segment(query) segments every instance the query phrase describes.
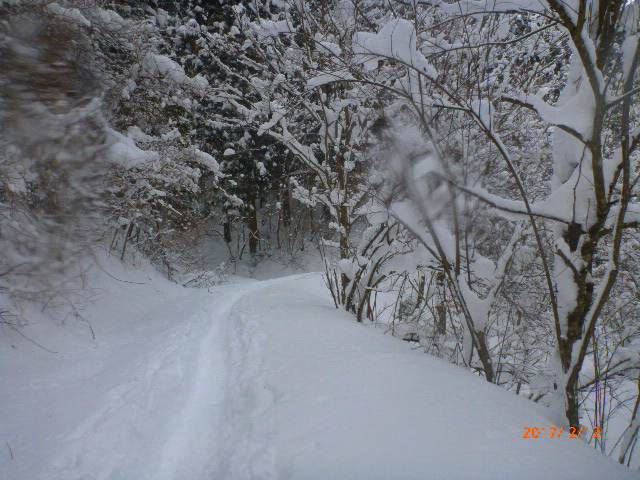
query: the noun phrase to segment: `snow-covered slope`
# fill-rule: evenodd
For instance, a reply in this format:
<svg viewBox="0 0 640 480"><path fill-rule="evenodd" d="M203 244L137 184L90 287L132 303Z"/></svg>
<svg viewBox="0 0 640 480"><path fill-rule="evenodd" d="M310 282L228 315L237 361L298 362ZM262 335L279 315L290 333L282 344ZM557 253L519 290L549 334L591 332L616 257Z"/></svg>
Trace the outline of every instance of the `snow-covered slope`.
<svg viewBox="0 0 640 480"><path fill-rule="evenodd" d="M544 479L633 478L629 472L574 440L522 440L523 427L550 424L529 402L489 385L465 371L410 349L408 345L372 327L361 326L332 307L317 274L222 286L209 291L178 288L149 271L141 275L110 263L110 273L133 284L102 278L95 302L82 311L97 333L93 342L83 321L60 327L44 323L30 327L24 332L58 354L48 353L7 330L0 343L0 438L6 449L0 456L0 478L15 480L58 479L178 480L309 479Z"/></svg>
<svg viewBox="0 0 640 480"><path fill-rule="evenodd" d="M228 393L233 396L227 407L224 464L217 478L244 479L273 478L310 479L431 479L559 479L632 478L628 471L575 440L561 439L522 440L525 426L550 426L550 422L530 402L490 385L467 372L416 351L377 329L358 324L348 315L334 310L317 274L275 281L259 290L233 309Z"/></svg>

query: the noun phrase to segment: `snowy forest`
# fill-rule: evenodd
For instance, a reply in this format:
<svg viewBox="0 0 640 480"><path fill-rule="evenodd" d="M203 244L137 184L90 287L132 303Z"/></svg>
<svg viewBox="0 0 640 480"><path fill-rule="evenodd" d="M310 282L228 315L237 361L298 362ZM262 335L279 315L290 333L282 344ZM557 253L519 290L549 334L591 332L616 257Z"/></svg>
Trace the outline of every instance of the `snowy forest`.
<svg viewBox="0 0 640 480"><path fill-rule="evenodd" d="M365 479L637 478L640 457L640 0L0 0L0 479Z"/></svg>

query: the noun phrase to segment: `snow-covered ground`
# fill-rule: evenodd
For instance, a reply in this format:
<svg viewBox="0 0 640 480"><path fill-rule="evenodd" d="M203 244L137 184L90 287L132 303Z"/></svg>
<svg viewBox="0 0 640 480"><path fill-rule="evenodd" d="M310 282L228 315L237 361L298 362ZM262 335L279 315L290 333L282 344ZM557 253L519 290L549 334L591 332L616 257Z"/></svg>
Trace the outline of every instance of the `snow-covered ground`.
<svg viewBox="0 0 640 480"><path fill-rule="evenodd" d="M405 344L334 309L317 273L263 281L243 281L206 290L180 288L164 280L151 269L134 270L105 259L106 274L97 274L92 286L96 298L80 312L87 321L70 320L64 325L38 320L21 331L56 354L48 352L5 327L0 340L0 478L13 480L64 479L172 480L315 479L548 479L635 478L630 472L574 440L522 440L523 427L550 425L543 412L527 401L486 383L469 373L413 350ZM95 341L89 335L89 323L95 331Z"/></svg>

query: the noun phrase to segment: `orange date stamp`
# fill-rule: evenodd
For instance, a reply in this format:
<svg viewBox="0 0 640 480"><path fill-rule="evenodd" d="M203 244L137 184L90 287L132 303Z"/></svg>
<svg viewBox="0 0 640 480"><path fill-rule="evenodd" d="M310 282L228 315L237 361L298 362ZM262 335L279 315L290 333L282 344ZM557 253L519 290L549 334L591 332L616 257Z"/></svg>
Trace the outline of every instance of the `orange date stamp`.
<svg viewBox="0 0 640 480"><path fill-rule="evenodd" d="M562 439L560 438L571 439L588 438L590 433L592 439L600 439L602 434L602 428L597 426L592 431L586 427L569 427L566 429L563 427L558 427L553 425L549 427L524 427L524 432L521 438L530 440L541 439Z"/></svg>

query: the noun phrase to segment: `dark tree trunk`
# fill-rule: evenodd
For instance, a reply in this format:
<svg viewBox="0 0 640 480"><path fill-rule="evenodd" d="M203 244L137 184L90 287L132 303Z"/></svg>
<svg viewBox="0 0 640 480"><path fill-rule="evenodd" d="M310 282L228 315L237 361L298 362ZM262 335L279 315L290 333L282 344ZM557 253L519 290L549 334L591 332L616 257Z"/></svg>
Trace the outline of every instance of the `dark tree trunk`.
<svg viewBox="0 0 640 480"><path fill-rule="evenodd" d="M230 217L226 214L225 219L223 225L223 234L224 240L227 244L231 243L232 240L231 235L231 221Z"/></svg>
<svg viewBox="0 0 640 480"><path fill-rule="evenodd" d="M291 215L290 194L289 185L287 182L281 192L281 203L282 221L284 226L288 228L291 222Z"/></svg>
<svg viewBox="0 0 640 480"><path fill-rule="evenodd" d="M439 303L441 304L436 305L436 311L437 317L436 321L437 333L441 335L446 335L446 307L443 303Z"/></svg>
<svg viewBox="0 0 640 480"><path fill-rule="evenodd" d="M255 191L251 191L248 196L249 215L248 218L249 240L249 249L251 256L255 256L258 250L259 242L259 234L257 214L256 195Z"/></svg>

